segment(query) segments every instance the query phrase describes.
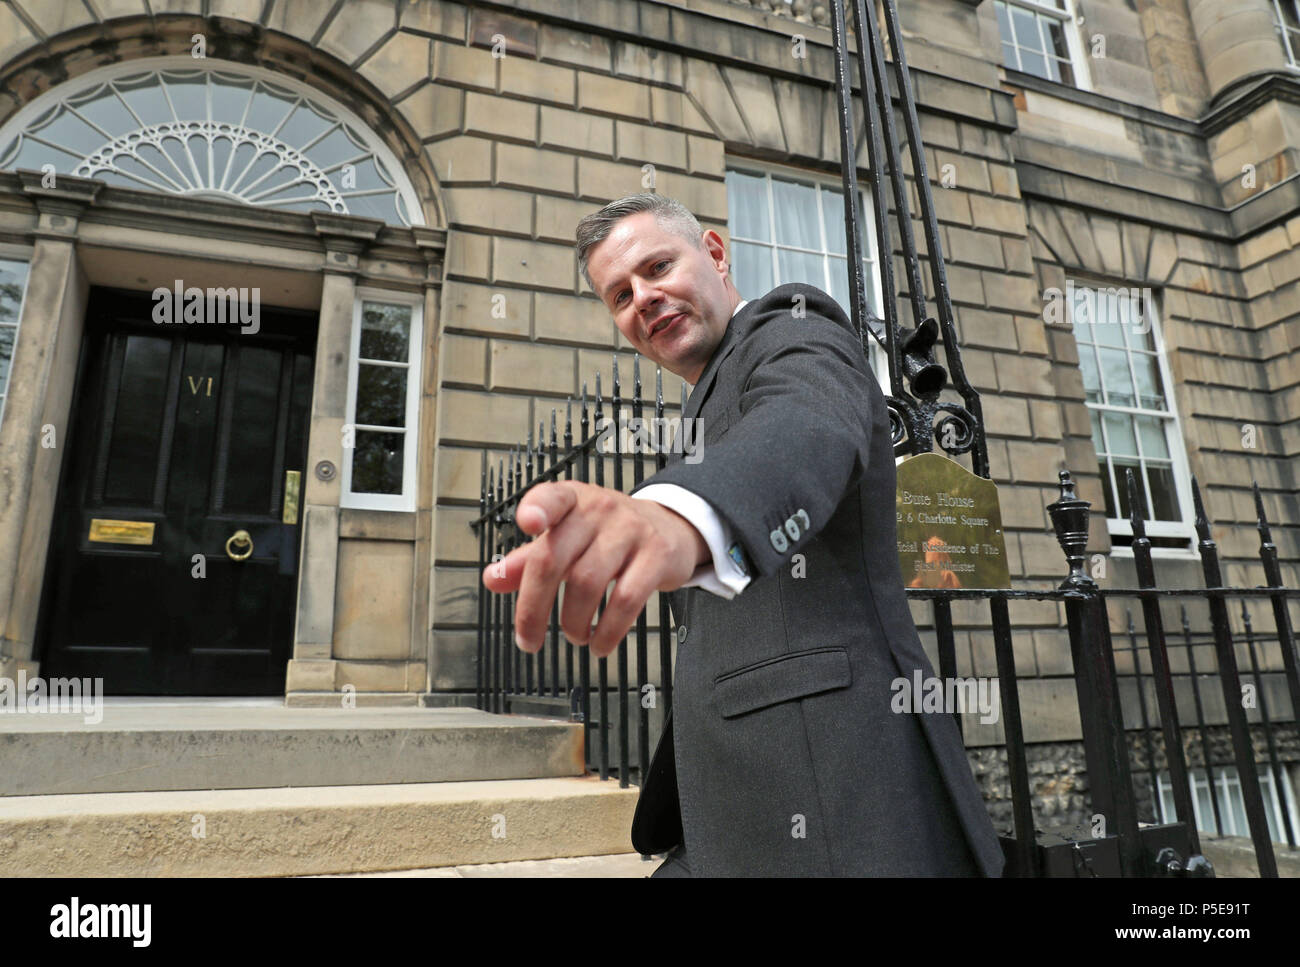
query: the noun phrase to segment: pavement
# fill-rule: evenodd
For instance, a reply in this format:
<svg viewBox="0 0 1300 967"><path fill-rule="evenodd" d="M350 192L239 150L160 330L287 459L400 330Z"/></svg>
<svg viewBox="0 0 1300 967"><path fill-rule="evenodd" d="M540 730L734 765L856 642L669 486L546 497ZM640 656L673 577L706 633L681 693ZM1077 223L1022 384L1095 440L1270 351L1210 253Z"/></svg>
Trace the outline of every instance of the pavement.
<svg viewBox="0 0 1300 967"><path fill-rule="evenodd" d="M463 878L478 877L508 877L631 878L648 877L662 861L664 857L656 855L644 861L639 853L633 853L480 864L379 872L318 875L304 878L372 877L409 877L414 878L437 877Z"/></svg>

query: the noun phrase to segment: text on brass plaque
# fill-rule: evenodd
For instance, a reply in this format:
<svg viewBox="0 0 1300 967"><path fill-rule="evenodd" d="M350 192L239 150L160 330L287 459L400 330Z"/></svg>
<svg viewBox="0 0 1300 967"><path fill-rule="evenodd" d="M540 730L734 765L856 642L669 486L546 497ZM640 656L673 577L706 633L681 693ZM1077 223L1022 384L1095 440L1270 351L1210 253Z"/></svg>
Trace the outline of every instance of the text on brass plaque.
<svg viewBox="0 0 1300 967"><path fill-rule="evenodd" d="M903 461L897 468L896 507L897 546L903 586L917 588L1010 588L1010 580L996 484L978 476L952 460L936 453L924 453Z"/></svg>

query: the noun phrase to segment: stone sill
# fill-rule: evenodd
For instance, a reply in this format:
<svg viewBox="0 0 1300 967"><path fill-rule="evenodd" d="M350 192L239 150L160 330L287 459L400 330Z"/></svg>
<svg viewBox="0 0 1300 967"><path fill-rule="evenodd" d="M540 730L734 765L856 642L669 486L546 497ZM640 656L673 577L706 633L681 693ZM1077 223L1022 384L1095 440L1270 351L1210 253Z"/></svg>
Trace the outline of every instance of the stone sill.
<svg viewBox="0 0 1300 967"><path fill-rule="evenodd" d="M1003 66L1004 87L1019 88L1124 117L1148 125L1166 128L1184 134L1200 137L1207 136L1201 123L1124 101L1091 91L1087 91Z"/></svg>

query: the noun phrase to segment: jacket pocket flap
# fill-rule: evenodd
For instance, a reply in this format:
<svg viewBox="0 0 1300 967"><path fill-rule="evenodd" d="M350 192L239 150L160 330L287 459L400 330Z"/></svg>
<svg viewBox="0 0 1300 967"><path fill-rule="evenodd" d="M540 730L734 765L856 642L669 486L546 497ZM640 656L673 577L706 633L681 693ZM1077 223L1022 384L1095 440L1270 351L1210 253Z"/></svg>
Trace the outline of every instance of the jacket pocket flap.
<svg viewBox="0 0 1300 967"><path fill-rule="evenodd" d="M722 716L730 718L774 704L848 686L852 682L851 664L845 648L822 648L791 653L728 673L715 680L713 693Z"/></svg>

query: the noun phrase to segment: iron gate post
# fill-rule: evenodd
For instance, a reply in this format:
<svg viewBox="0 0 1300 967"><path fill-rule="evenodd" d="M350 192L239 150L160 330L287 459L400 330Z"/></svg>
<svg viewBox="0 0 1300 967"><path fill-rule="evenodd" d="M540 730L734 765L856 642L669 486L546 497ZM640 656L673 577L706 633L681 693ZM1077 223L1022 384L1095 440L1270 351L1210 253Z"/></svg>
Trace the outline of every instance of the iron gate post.
<svg viewBox="0 0 1300 967"><path fill-rule="evenodd" d="M1069 562L1070 574L1059 587L1067 593L1065 604L1092 807L1102 818L1106 829L1117 835L1121 874L1129 877L1146 873L1129 766L1129 753L1118 692L1117 675L1109 639L1107 614L1097 583L1082 570L1087 540L1090 502L1077 497L1069 471L1059 471L1061 497L1048 507L1057 538Z"/></svg>

